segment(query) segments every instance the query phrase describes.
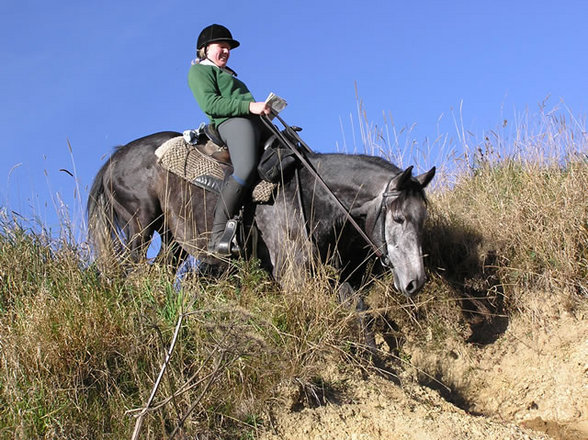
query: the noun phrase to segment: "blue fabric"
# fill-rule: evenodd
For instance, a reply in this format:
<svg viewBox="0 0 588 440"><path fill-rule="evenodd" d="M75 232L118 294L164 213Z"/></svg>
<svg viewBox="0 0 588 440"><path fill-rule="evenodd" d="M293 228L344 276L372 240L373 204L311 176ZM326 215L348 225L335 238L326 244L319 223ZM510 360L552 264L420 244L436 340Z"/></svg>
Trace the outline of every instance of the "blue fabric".
<svg viewBox="0 0 588 440"><path fill-rule="evenodd" d="M193 256L189 255L187 259L181 264L176 273L174 282L173 286L175 291L178 292L182 289L182 282L188 273L197 273L203 261L197 259Z"/></svg>
<svg viewBox="0 0 588 440"><path fill-rule="evenodd" d="M246 181L242 179L238 176L236 174L232 174L232 176L236 182L240 184L242 186L247 186Z"/></svg>

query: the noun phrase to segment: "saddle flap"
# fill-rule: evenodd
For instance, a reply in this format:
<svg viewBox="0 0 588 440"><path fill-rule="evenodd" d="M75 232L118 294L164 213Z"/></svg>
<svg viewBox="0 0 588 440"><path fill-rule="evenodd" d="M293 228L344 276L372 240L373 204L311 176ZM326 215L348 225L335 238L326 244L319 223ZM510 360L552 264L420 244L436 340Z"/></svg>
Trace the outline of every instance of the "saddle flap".
<svg viewBox="0 0 588 440"><path fill-rule="evenodd" d="M217 194L221 194L222 184L222 180L217 177L212 176L208 175L200 175L191 181L191 183L199 187L208 191L211 191Z"/></svg>

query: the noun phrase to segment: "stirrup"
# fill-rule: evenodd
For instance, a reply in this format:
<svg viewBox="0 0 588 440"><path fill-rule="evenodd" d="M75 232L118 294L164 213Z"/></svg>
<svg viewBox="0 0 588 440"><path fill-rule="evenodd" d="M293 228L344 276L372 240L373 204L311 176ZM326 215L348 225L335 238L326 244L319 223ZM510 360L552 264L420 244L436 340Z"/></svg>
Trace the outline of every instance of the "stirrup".
<svg viewBox="0 0 588 440"><path fill-rule="evenodd" d="M236 219L232 219L226 222L225 229L220 237L217 245L215 251L218 255L228 257L232 255L238 256L240 252L240 248L237 242L236 237L238 222Z"/></svg>

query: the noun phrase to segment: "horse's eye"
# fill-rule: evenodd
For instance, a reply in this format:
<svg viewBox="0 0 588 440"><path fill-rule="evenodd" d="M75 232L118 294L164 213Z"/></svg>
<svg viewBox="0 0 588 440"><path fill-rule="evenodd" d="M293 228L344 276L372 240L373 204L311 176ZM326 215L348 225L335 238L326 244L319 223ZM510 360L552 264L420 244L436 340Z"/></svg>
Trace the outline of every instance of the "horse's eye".
<svg viewBox="0 0 588 440"><path fill-rule="evenodd" d="M398 216L394 216L393 219L393 221L401 225L405 222L405 221L404 217Z"/></svg>

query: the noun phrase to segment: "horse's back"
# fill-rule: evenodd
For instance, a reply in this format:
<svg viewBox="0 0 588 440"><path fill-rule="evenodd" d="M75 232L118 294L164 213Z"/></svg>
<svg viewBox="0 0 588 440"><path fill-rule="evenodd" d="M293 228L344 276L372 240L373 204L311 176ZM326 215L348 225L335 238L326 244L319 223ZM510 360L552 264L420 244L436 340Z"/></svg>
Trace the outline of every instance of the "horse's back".
<svg viewBox="0 0 588 440"><path fill-rule="evenodd" d="M182 135L181 133L173 131L163 131L148 135L132 141L120 148L127 148L131 149L140 148L152 148L156 149L168 140Z"/></svg>

